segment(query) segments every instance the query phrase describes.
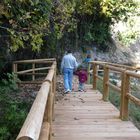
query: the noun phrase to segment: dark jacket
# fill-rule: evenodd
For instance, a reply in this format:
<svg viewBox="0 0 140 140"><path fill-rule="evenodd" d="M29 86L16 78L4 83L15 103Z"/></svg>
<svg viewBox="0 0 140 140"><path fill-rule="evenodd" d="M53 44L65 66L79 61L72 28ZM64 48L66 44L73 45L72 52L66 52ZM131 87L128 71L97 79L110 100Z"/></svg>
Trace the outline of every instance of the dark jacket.
<svg viewBox="0 0 140 140"><path fill-rule="evenodd" d="M87 71L85 70L78 70L80 71L76 71L75 73L78 77L79 78L79 82L84 83L87 81Z"/></svg>

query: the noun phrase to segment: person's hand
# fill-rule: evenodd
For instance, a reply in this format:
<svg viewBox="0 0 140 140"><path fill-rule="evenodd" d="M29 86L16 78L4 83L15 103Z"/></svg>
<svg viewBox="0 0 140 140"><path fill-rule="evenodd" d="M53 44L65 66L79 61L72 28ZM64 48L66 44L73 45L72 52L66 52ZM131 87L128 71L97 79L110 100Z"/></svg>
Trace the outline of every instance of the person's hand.
<svg viewBox="0 0 140 140"><path fill-rule="evenodd" d="M60 70L60 74L63 75L63 70Z"/></svg>

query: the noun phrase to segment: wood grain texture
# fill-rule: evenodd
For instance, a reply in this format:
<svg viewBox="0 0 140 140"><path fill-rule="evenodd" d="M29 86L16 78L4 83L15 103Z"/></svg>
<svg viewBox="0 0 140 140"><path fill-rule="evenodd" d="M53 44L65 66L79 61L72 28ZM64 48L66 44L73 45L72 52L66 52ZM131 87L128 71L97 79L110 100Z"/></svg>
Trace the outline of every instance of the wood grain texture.
<svg viewBox="0 0 140 140"><path fill-rule="evenodd" d="M62 100L57 102L55 105L55 121L53 122L52 131L52 140L140 140L140 131L136 128L132 122L128 121L124 121L120 120L119 115L119 110L115 107L109 102L104 102L102 99L102 95L96 90L91 90L91 86L87 85L89 86L86 86L87 92L72 92L71 94L67 94Z"/></svg>
<svg viewBox="0 0 140 140"><path fill-rule="evenodd" d="M42 125L45 109L48 96L50 88L50 83L48 82L44 82L46 83L43 83L41 87L33 104L23 125L17 138L17 140L23 140L30 139L37 140L39 138L40 132Z"/></svg>

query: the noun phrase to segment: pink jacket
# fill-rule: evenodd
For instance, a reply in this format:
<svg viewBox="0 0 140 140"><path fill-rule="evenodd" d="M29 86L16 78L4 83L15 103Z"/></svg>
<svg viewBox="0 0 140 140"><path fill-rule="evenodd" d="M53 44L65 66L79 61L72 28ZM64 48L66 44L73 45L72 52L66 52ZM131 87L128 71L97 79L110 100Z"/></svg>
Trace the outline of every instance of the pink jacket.
<svg viewBox="0 0 140 140"><path fill-rule="evenodd" d="M87 71L85 70L78 70L80 71L76 71L75 73L78 77L79 78L79 82L84 83L87 81Z"/></svg>

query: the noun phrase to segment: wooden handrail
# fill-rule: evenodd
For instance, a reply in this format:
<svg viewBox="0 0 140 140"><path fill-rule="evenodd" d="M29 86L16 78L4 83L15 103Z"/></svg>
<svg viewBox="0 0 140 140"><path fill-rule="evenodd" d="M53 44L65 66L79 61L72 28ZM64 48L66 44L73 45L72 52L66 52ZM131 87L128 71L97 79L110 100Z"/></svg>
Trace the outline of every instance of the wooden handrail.
<svg viewBox="0 0 140 140"><path fill-rule="evenodd" d="M134 96L130 94L127 94L127 96L131 101L140 106L140 99L139 99Z"/></svg>
<svg viewBox="0 0 140 140"><path fill-rule="evenodd" d="M54 58L50 58L48 59L39 59L27 60L23 60L15 61L12 63L17 63L15 64L22 63L31 63L35 62L37 63L40 62L38 63L42 62L40 63L47 61L45 62L50 63L57 60Z"/></svg>
<svg viewBox="0 0 140 140"><path fill-rule="evenodd" d="M109 82L107 82L108 85L115 90L118 91L119 94L121 92L121 88L120 88L117 86L116 86Z"/></svg>
<svg viewBox="0 0 140 140"><path fill-rule="evenodd" d="M22 74L34 71L46 70L52 68L50 67L45 67L41 68L37 68L26 70L15 72L15 74ZM33 75L34 75L34 74L33 73Z"/></svg>
<svg viewBox="0 0 140 140"><path fill-rule="evenodd" d="M113 66L107 65L107 67L111 70L117 71L118 72L122 72L126 70L123 68L121 68Z"/></svg>
<svg viewBox="0 0 140 140"><path fill-rule="evenodd" d="M38 75L38 76L42 74L36 74L37 71L46 70L50 70L51 68L50 64L53 65L51 64L56 61L55 60L54 58L49 58L51 59L40 59L28 60L24 60L14 61L13 64L13 72L18 75L23 75L32 76L31 84L36 83L36 75ZM28 64L32 64L32 68L30 69L28 69L20 71L18 69L19 66L17 66L21 64L24 64L22 65ZM17 83L21 84L20 83L22 84L23 83L29 83L29 81L25 82L27 81L21 81ZM43 67L36 67L36 64L43 64ZM46 67L44 65L45 63ZM49 63L49 67L48 65ZM31 74L28 74L29 73Z"/></svg>
<svg viewBox="0 0 140 140"><path fill-rule="evenodd" d="M117 64L108 62L96 61L92 61L90 62L91 64L95 63L99 65L105 65L106 64L112 66L124 68L128 70L138 70L139 68L140 67L127 66L128 65Z"/></svg>
<svg viewBox="0 0 140 140"><path fill-rule="evenodd" d="M93 66L93 89L95 89L96 91L97 81L97 64L94 63Z"/></svg>
<svg viewBox="0 0 140 140"><path fill-rule="evenodd" d="M51 69L49 71L50 75L49 73L45 79L45 81L47 81L51 82L53 78L55 71L54 70L56 66L56 62L53 62Z"/></svg>
<svg viewBox="0 0 140 140"><path fill-rule="evenodd" d="M109 82L109 68L106 64L104 67L104 72L103 85L103 100L106 101L108 100L109 91L109 87L107 83Z"/></svg>
<svg viewBox="0 0 140 140"><path fill-rule="evenodd" d="M130 70L136 70L136 67L129 66L120 64L108 63L108 65L112 65L112 66L124 68Z"/></svg>
<svg viewBox="0 0 140 140"><path fill-rule="evenodd" d="M109 86L120 93L121 93L120 113L120 118L123 120L127 120L128 116L128 106L129 100L130 100L135 103L135 104L140 105L140 99L132 95L131 96L130 89L130 77L136 78L140 78L140 74L138 74L135 72L137 69L138 68L124 65L115 64L106 62L97 61L93 61L89 63L92 64L93 64L93 70L90 70L90 67L88 73L94 72L93 73L93 89L97 90L96 89L97 78L98 79L103 80L103 100L106 101L108 100L109 92ZM121 82L121 86L119 87L109 82L109 73L111 73L112 72L119 74L120 74L121 78L122 76ZM103 73L104 73L103 79L100 75L99 77L98 73L97 66L101 66L100 65L104 67Z"/></svg>
<svg viewBox="0 0 140 140"><path fill-rule="evenodd" d="M18 73L20 72L14 74L23 75L45 75L46 77L46 73Z"/></svg>
<svg viewBox="0 0 140 140"><path fill-rule="evenodd" d="M103 77L96 75L98 79L99 79L103 81Z"/></svg>
<svg viewBox="0 0 140 140"><path fill-rule="evenodd" d="M26 70L15 72L15 74L23 74L29 72L42 70L47 70L51 68L49 67L44 67L42 68L37 68ZM34 75L36 73L31 74Z"/></svg>
<svg viewBox="0 0 140 140"><path fill-rule="evenodd" d="M16 140L25 140L29 139L34 140L45 140L43 139L50 140L51 138L51 129L53 117L53 113L54 101L56 85L55 86L56 80L56 61L51 61L52 64L48 72L48 74L45 78L43 82L35 100L33 104L21 130ZM103 81L103 100L106 101L108 100L109 90L109 86L121 93L121 99L120 116L122 120L126 120L128 116L128 106L129 100L133 101L135 104L140 105L140 99L137 98L132 95L131 94L129 90L130 88L130 77L140 78L140 75L135 73L135 72L130 71L129 67L122 68L118 66L108 64L107 62L100 62L95 61L95 64L93 61L93 88L96 89L96 84L98 79L104 80ZM113 71L111 70L120 74L122 79L121 84L121 88L118 87L109 82L109 73ZM102 79L102 77L98 75L98 65L102 65L104 68L103 73L104 71L104 75ZM15 72L18 72L18 68L17 64L19 63L14 63L14 64L13 68ZM39 68L33 68L34 71ZM36 62L40 62L41 64L41 61L37 60ZM33 63L36 63L34 59ZM30 81L33 82L38 82L36 81ZM31 64L31 61L26 61L30 62ZM35 73L32 74L35 75ZM35 80L34 77L33 80Z"/></svg>
<svg viewBox="0 0 140 140"><path fill-rule="evenodd" d="M126 74L132 77L139 78L140 78L140 74L138 74L135 72L130 71L126 71Z"/></svg>
<svg viewBox="0 0 140 140"><path fill-rule="evenodd" d="M41 86L41 87L36 97L28 115L24 123L16 140L25 140L29 139L34 140L50 140L51 138L51 128L53 116L54 98L55 91L56 85L55 87L56 79L56 63L57 62L53 61L49 71ZM37 81L30 81L33 82L39 82Z"/></svg>
<svg viewBox="0 0 140 140"><path fill-rule="evenodd" d="M43 122L40 135L39 140L48 140L50 132L50 124L47 122Z"/></svg>
<svg viewBox="0 0 140 140"><path fill-rule="evenodd" d="M33 140L37 140L39 139L40 131L41 133L41 128L44 116L45 109L46 105L49 92L50 88L50 83L48 82L44 82L41 87L33 104L28 115L20 132L16 140L23 140L27 138L29 138Z"/></svg>

